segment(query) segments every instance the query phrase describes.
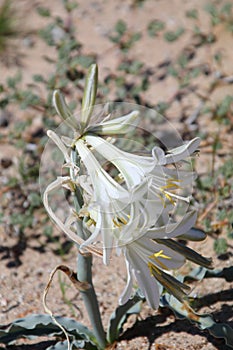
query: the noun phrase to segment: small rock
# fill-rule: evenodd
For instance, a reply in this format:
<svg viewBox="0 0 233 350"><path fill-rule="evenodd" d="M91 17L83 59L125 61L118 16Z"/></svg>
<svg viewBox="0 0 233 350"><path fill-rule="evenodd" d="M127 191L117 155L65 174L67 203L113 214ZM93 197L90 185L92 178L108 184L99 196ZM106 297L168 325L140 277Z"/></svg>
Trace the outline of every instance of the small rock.
<svg viewBox="0 0 233 350"><path fill-rule="evenodd" d="M9 125L8 116L7 118L7 114L4 110L0 115L0 127L6 127Z"/></svg>
<svg viewBox="0 0 233 350"><path fill-rule="evenodd" d="M11 159L9 158L2 158L1 160L1 164L2 168L4 168L5 169L10 167L13 163Z"/></svg>

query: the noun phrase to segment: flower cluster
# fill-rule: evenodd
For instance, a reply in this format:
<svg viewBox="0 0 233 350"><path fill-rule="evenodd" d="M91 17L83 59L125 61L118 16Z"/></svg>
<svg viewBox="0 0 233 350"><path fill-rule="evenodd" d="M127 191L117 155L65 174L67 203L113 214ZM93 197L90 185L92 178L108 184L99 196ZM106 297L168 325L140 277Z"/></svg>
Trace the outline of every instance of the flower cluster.
<svg viewBox="0 0 233 350"><path fill-rule="evenodd" d="M96 91L97 69L94 64L90 70L86 85L81 116L78 122L69 110L59 90L54 92L54 105L58 113L74 131L74 135L72 139L66 137L61 138L54 132L48 130L48 135L56 144L63 154L66 167L70 168L70 175L56 179L46 190L44 194L44 204L51 217L68 236L78 244L81 253L89 252L102 256L105 264L109 263L113 248L118 255L124 255L128 275L125 289L120 297L120 303L125 303L131 296L134 277L150 306L156 309L159 305L159 297L163 287L181 301L185 297L189 287L175 279L172 272L182 266L186 259L209 268L212 260L202 257L175 238L201 240L206 236L200 231L192 229L196 219L196 211L188 211L179 222L172 221L170 213L179 202L189 202L190 198L179 194L185 186L190 186L195 176L194 172L186 172L175 165L179 162L185 160L197 150L199 145L199 138L194 139L166 153L157 146L153 148L151 154L144 156L124 151L117 147L108 136L115 135L125 135L134 128L141 116L137 110L117 118L111 119L111 115L107 115L99 124L92 121L92 115ZM74 195L76 199L76 204L69 218L63 223L52 210L48 199L49 192L61 186L68 188ZM74 224L78 222L79 231L75 233ZM114 168L114 175L109 171ZM104 162L110 166L104 167Z"/></svg>

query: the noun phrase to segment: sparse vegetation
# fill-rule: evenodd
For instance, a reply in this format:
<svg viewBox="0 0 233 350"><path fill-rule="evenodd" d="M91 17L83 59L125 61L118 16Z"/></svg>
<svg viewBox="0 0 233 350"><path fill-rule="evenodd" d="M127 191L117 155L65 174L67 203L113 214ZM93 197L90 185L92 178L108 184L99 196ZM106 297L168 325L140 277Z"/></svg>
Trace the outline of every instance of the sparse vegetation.
<svg viewBox="0 0 233 350"><path fill-rule="evenodd" d="M79 22L76 18L77 11L82 11L82 5L72 1L63 1L63 10L58 15L53 13L52 7L37 7L38 18L42 17L45 24L34 36L36 41L41 42L48 47L43 57L49 71L32 74L30 82L25 83L25 69L19 66L11 70L7 78L0 81L0 146L10 145L15 151L12 156L4 152L0 174L1 190L0 222L6 234L18 242L7 249L0 241L0 259L19 259L21 264L22 254L17 251L18 247L25 251L27 245L31 248L30 239L38 242L37 250L42 250L44 255L48 249L64 260L70 255L71 246L62 234L56 235L45 213L40 196L38 182L40 158L47 140L46 129L50 128L55 129L59 122L51 102L53 89L60 89L65 96L72 111L79 111L84 87L84 79L88 67L98 60L101 66L102 58L115 62L114 69L110 65L102 71L96 103L102 103L108 100L109 95L114 102L127 101L155 109L177 127L182 138L187 140L197 135L201 137L200 155L193 160L199 174L194 191L194 204L199 211L198 227L208 233L210 251L217 263L232 266L233 225L232 204L233 189L232 136L233 115L232 68L225 65L233 60L224 46L224 38L233 33L233 5L228 1L210 1L207 5L192 2L191 7L177 8L185 19L181 26L177 21L172 30L168 20L157 13L148 15L148 22L135 24L132 16L129 20L119 17L117 10L110 27L102 27L106 50L100 53L85 46L85 42L79 33ZM5 0L0 9L0 56L4 54L12 37L22 41L15 25L15 14L12 10L12 1ZM132 1L129 10L138 15L146 9L151 0L143 1ZM72 304L66 297L67 285L59 276L60 290L71 314L76 314ZM152 141L149 134L141 129L140 142L150 149ZM156 134L157 126L153 119L145 122L145 129ZM149 55L144 41L155 48L155 57ZM232 322L231 315L227 320L220 316L221 320ZM160 46L167 49L165 55L160 50ZM201 22L202 15L206 19L205 26ZM166 137L165 132L161 129L162 137Z"/></svg>

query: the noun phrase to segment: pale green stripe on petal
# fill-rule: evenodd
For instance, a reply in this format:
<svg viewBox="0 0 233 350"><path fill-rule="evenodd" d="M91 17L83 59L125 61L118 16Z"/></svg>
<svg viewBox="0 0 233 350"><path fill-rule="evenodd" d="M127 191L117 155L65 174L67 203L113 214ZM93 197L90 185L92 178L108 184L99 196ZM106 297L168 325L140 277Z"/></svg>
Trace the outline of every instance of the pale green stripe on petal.
<svg viewBox="0 0 233 350"><path fill-rule="evenodd" d="M160 296L158 284L151 274L151 273L147 265L136 252L132 249L126 249L125 254L126 254L126 258L129 262L136 278L138 282L139 286L143 293L148 303L153 309L157 309L159 306L159 298Z"/></svg>
<svg viewBox="0 0 233 350"><path fill-rule="evenodd" d="M178 237L181 238L179 239L194 241L200 241L204 240L207 236L207 234L203 231L199 229L195 228L191 228L189 231L184 234Z"/></svg>

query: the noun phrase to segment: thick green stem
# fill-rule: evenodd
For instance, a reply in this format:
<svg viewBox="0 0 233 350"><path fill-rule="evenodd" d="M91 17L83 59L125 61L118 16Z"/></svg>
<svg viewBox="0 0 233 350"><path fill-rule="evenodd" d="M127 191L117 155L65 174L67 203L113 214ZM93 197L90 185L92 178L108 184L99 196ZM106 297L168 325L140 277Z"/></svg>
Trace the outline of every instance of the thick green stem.
<svg viewBox="0 0 233 350"><path fill-rule="evenodd" d="M77 277L80 282L88 282L90 285L90 289L80 292L82 296L94 333L100 348L104 349L106 345L106 337L102 323L99 308L97 297L94 288L92 281L92 255L86 255L78 254L77 265ZM78 188L76 188L74 194L74 203L75 209L78 213L83 203L82 202L81 194ZM81 221L77 221L77 228L78 234L81 238L86 239L87 237L83 231ZM77 166L77 155L74 149L71 152L71 159ZM74 173L71 168L71 177L74 181Z"/></svg>
<svg viewBox="0 0 233 350"><path fill-rule="evenodd" d="M78 280L82 282L87 281L90 285L89 289L81 292L84 303L91 323L93 328L93 331L100 346L100 347L104 349L106 345L106 336L103 327L99 309L97 298L92 281L92 256L86 256L79 254L78 257L78 261L77 265L78 267L77 272Z"/></svg>

